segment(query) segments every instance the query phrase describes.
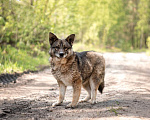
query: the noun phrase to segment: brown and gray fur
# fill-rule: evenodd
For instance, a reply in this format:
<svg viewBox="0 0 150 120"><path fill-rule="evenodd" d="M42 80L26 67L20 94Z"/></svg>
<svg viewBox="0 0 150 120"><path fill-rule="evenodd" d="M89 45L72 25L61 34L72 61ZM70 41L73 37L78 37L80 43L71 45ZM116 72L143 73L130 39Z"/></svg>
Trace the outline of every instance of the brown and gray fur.
<svg viewBox="0 0 150 120"><path fill-rule="evenodd" d="M72 86L73 88L73 97L72 102L66 107L74 107L77 105L80 95L81 89L81 85L88 92L88 96L80 102L85 102L89 100L91 100L92 104L96 103L96 98L97 90L98 90L102 93L104 86L105 65L105 61L102 55L99 53L91 51L78 52L74 52L72 48L73 42L74 42L75 34L72 34L65 39L58 39L53 33L49 33L50 50L49 52L50 56L50 60L52 71L53 76L55 77L58 83L59 87L59 100L55 103L52 104L53 107L59 105L63 102L67 86Z"/></svg>

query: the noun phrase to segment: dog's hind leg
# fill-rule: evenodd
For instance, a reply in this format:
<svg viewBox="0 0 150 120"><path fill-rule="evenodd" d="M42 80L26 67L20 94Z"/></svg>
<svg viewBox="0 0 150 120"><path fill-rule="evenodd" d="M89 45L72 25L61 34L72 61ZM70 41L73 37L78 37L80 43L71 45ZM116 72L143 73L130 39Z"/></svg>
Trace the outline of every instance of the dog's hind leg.
<svg viewBox="0 0 150 120"><path fill-rule="evenodd" d="M58 81L59 87L59 100L56 102L52 104L52 108L53 107L60 105L63 101L65 96L66 89L66 86L60 81Z"/></svg>
<svg viewBox="0 0 150 120"><path fill-rule="evenodd" d="M104 73L105 75L104 71L100 72L99 70L98 72L96 71L95 70L91 76L89 82L90 80L91 94L91 102L92 104L96 103L96 99L97 91L98 90L102 93L104 86Z"/></svg>
<svg viewBox="0 0 150 120"><path fill-rule="evenodd" d="M80 101L81 102L86 102L90 100L91 98L91 90L89 81L85 83L83 83L83 87L88 93L87 97Z"/></svg>
<svg viewBox="0 0 150 120"><path fill-rule="evenodd" d="M90 80L91 94L91 104L95 104L96 102L96 98L98 87L96 84L95 80L91 78Z"/></svg>

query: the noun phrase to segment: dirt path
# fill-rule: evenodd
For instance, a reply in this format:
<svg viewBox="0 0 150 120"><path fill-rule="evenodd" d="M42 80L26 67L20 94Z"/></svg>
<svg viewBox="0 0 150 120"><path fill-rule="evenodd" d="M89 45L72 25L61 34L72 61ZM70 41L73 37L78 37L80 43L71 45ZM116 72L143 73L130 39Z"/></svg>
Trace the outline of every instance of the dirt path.
<svg viewBox="0 0 150 120"><path fill-rule="evenodd" d="M58 86L49 69L45 69L44 71L38 73L32 74L24 75L17 80L17 84L11 85L5 88L0 87L0 119L5 120L5 119L12 120L67 120L71 119L92 120L138 120L146 120L150 119L150 58L143 53L133 54L135 53L105 53L104 56L106 60L106 65L105 88L103 94L98 93L97 98L98 103L94 105L90 105L89 103L80 103L76 109L65 109L65 105L66 105L71 101L72 97L72 88L70 87L67 88L66 97L63 106L59 106L54 108L50 108L52 103L57 100L58 96ZM87 94L82 88L80 99L84 98Z"/></svg>

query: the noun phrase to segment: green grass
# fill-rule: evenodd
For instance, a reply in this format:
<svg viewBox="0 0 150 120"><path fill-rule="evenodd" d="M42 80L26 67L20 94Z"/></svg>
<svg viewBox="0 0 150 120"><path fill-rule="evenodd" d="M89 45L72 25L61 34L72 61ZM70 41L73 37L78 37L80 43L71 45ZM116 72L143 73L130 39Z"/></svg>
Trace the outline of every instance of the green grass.
<svg viewBox="0 0 150 120"><path fill-rule="evenodd" d="M145 48L141 48L143 49L132 49L122 50L122 52L128 52L135 53L146 52L147 49Z"/></svg>
<svg viewBox="0 0 150 120"><path fill-rule="evenodd" d="M77 52L86 51L91 51L91 50L103 53L108 52L130 52L135 53L142 52L146 52L146 49L134 49L130 48L126 50L122 50L121 48L111 47L107 47L95 45L89 44L91 45L88 45L80 43L74 43L73 47L74 51L79 51Z"/></svg>
<svg viewBox="0 0 150 120"><path fill-rule="evenodd" d="M147 49L146 54L150 56L150 50L148 50Z"/></svg>
<svg viewBox="0 0 150 120"><path fill-rule="evenodd" d="M123 108L121 107L113 107L113 105L109 111L113 113L117 116L118 116L118 112L121 110L123 110Z"/></svg>
<svg viewBox="0 0 150 120"><path fill-rule="evenodd" d="M30 50L17 49L8 45L2 48L0 48L0 74L4 73L8 73L21 72L29 70L38 70L38 66L41 65L48 65L49 63L48 64L48 59L49 55L46 55L45 52L36 52L36 57L32 57L35 52L36 51L34 50ZM32 52L34 51L33 54Z"/></svg>
<svg viewBox="0 0 150 120"><path fill-rule="evenodd" d="M103 46L94 45L90 44L88 45L80 43L74 43L73 47L74 51L79 51L77 52L86 51L95 51L103 53L106 52L121 52L121 49L113 47L111 48L107 48L107 49Z"/></svg>

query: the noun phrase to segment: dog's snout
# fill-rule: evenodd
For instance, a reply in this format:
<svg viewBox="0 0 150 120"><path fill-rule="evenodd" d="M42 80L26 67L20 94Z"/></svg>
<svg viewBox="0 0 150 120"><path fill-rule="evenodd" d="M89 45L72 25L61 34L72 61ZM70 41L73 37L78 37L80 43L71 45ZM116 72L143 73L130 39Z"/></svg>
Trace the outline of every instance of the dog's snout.
<svg viewBox="0 0 150 120"><path fill-rule="evenodd" d="M62 52L60 53L59 54L61 58L64 56L64 53Z"/></svg>

